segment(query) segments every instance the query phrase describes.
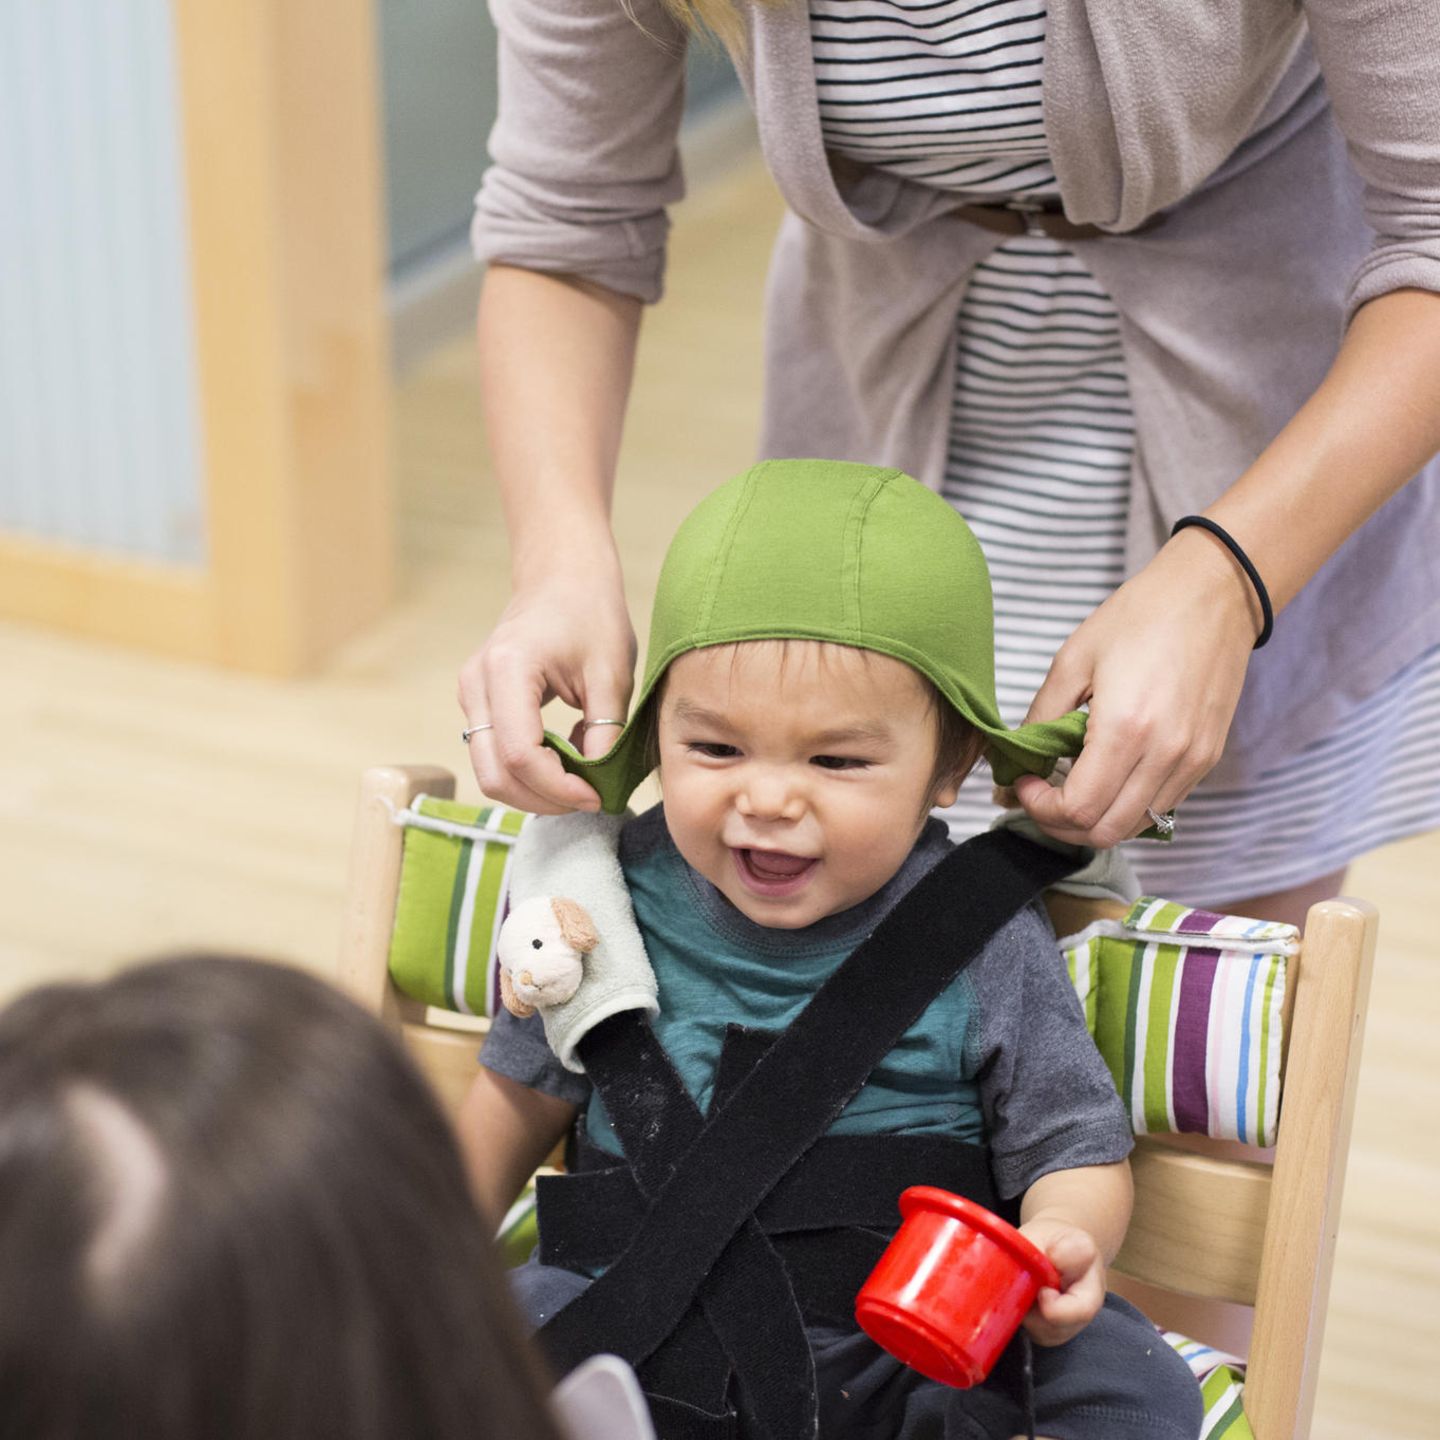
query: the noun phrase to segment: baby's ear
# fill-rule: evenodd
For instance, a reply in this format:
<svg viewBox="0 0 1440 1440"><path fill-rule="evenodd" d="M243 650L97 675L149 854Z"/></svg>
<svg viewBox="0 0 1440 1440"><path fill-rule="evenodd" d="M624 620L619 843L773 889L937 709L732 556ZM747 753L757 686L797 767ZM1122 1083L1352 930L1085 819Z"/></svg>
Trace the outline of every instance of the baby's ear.
<svg viewBox="0 0 1440 1440"><path fill-rule="evenodd" d="M581 953L589 953L598 943L598 934L588 913L575 901L564 898L553 898L550 904L564 940L570 947Z"/></svg>
<svg viewBox="0 0 1440 1440"><path fill-rule="evenodd" d="M947 808L955 803L964 775L960 773L941 778L934 786L930 800L930 808Z"/></svg>

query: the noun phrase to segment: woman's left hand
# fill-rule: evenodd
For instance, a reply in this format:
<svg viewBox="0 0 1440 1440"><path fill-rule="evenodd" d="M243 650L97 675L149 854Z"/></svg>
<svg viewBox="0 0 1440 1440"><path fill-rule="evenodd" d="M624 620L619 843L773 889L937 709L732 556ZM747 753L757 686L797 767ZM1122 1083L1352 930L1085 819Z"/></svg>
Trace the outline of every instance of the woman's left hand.
<svg viewBox="0 0 1440 1440"><path fill-rule="evenodd" d="M1218 541L1195 527L1174 536L1145 568L1102 603L1063 644L1027 714L1027 721L1052 720L1088 701L1089 717L1083 751L1058 787L1037 776L1021 776L1014 788L1016 799L1043 830L1065 842L1105 849L1147 828L1147 807L1160 814L1176 808L1221 756L1260 624L1259 604L1242 570Z"/></svg>

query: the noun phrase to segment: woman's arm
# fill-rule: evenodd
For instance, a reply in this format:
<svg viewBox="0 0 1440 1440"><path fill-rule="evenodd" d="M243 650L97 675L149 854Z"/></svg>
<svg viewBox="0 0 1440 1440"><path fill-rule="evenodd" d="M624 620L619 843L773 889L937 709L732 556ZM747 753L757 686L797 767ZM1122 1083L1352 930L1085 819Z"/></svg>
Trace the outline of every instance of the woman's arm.
<svg viewBox="0 0 1440 1440"><path fill-rule="evenodd" d="M540 747L540 704L557 694L592 718L624 716L635 650L607 515L642 303L660 298L671 204L684 193L676 143L684 102L686 33L656 0L491 0L498 37L500 106L471 234L478 257L489 264L479 316L482 385L495 471L504 499L513 560L514 597L490 636L460 671L459 692L468 725L495 723L472 742L472 758L481 786L494 798L541 813L596 807L593 792ZM602 727L586 732L585 753L603 753L618 732Z"/></svg>
<svg viewBox="0 0 1440 1440"><path fill-rule="evenodd" d="M1090 718L1085 749L1061 787L1052 787L1037 777L1025 777L1014 787L1021 804L1048 832L1073 843L1108 846L1143 829L1146 806L1162 811L1177 806L1220 757L1261 621L1258 603L1242 570L1219 542L1199 529L1187 529L1166 543L1155 559L1098 608L1063 645L1026 718L1048 720L1089 701ZM1314 395L1239 480L1204 512L1233 535L1258 568L1279 613L1341 543L1440 450L1440 293L1406 289L1383 294L1358 310L1329 374Z"/></svg>
<svg viewBox="0 0 1440 1440"><path fill-rule="evenodd" d="M1260 570L1277 609L1288 603L1338 546L1440 450L1440 293L1401 289L1374 299L1357 312L1326 380L1292 421L1231 489L1205 512L1239 537Z"/></svg>
<svg viewBox="0 0 1440 1440"><path fill-rule="evenodd" d="M467 724L494 723L470 739L472 763L485 794L537 814L598 807L592 788L563 770L555 753L542 747L541 705L556 695L589 717L625 717L636 650L608 515L639 327L641 301L577 279L494 264L486 276L479 313L481 388L490 444L510 538L513 596L492 632L460 670L459 699ZM601 727L585 733L585 754L604 753L619 731Z"/></svg>

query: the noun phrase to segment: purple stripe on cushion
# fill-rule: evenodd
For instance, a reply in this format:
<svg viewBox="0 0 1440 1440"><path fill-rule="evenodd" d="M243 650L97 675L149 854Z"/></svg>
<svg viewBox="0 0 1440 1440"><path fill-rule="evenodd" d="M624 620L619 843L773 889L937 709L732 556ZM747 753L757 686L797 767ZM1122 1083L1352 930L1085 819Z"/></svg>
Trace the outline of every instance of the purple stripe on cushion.
<svg viewBox="0 0 1440 1440"><path fill-rule="evenodd" d="M1196 908L1184 917L1177 928L1178 932L1187 934L1210 933L1223 917L1219 914Z"/></svg>
<svg viewBox="0 0 1440 1440"><path fill-rule="evenodd" d="M1218 951L1196 947L1188 950L1181 973L1181 985L1175 1023L1176 1027L1172 1050L1172 1090L1176 1129L1181 1132L1208 1134L1208 1106L1206 1076L1207 1039L1210 1005L1219 959Z"/></svg>

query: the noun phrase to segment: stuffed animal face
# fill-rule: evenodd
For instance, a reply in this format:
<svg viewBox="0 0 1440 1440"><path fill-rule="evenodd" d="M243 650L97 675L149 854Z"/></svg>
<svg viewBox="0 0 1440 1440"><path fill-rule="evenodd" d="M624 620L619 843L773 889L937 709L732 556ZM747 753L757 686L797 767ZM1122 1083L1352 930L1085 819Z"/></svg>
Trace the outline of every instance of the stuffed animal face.
<svg viewBox="0 0 1440 1440"><path fill-rule="evenodd" d="M516 906L503 924L497 944L497 956L500 962L502 999L510 1011L522 1017L534 1013L536 1008L561 1004L573 997L583 978L583 957L599 943L593 924L582 907L568 899L536 896Z"/></svg>

